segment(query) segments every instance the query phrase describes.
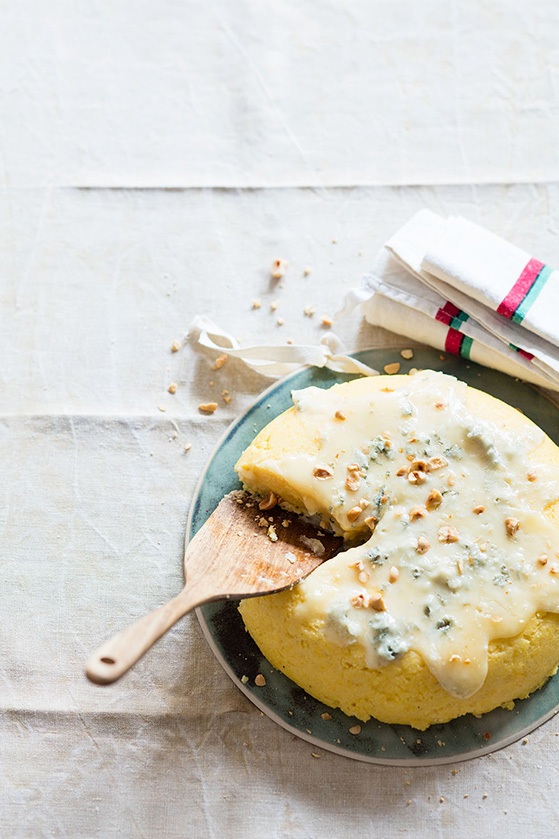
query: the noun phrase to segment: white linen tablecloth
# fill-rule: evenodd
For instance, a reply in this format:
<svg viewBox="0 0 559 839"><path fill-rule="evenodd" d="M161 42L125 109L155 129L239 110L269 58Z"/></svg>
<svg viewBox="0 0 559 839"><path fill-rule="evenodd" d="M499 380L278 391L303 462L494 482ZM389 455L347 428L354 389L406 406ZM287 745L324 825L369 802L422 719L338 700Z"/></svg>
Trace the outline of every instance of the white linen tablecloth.
<svg viewBox="0 0 559 839"><path fill-rule="evenodd" d="M118 685L102 689L86 682L82 663L99 641L175 594L182 584L182 549L188 505L199 475L222 431L270 382L233 361L213 372L210 359L186 345L172 353L195 314L205 313L240 338L253 341L318 341L324 331L319 318L340 308L345 291L359 282L381 244L420 207L467 216L558 266L557 112L558 14L556 3L368 2L223 2L22 2L0 8L0 580L0 837L239 837L442 836L556 834L559 726L554 719L520 743L487 757L458 765L404 770L349 761L293 738L250 705L215 661L193 615L180 622ZM403 344L403 338L363 325L355 315L335 329L350 348ZM274 258L290 261L282 286L269 282ZM220 409L207 418L196 407L215 398Z"/></svg>

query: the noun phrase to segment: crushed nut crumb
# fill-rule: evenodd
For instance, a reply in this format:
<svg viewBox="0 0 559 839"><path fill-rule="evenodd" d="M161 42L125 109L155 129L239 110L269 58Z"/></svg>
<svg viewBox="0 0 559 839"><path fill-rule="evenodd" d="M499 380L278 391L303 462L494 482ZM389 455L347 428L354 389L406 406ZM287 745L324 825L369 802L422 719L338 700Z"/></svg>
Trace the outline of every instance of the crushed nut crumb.
<svg viewBox="0 0 559 839"><path fill-rule="evenodd" d="M361 726L359 725L355 725L349 728L349 733L350 733L355 736L360 734L361 732Z"/></svg>
<svg viewBox="0 0 559 839"><path fill-rule="evenodd" d="M276 322L278 326L282 326L284 323L284 319L280 317L278 317Z"/></svg>
<svg viewBox="0 0 559 839"><path fill-rule="evenodd" d="M277 496L271 491L258 505L260 510L268 510L272 509L276 506L277 502Z"/></svg>
<svg viewBox="0 0 559 839"><path fill-rule="evenodd" d="M255 678L255 685L260 686L264 686L266 685L266 681L265 677L261 674L258 674Z"/></svg>
<svg viewBox="0 0 559 839"><path fill-rule="evenodd" d="M356 506L352 508L347 512L347 518L349 522L353 522L357 520L363 511L360 506Z"/></svg>
<svg viewBox="0 0 559 839"><path fill-rule="evenodd" d="M473 508L473 513L477 515L478 515L482 514L485 510L485 509L484 505L479 505Z"/></svg>
<svg viewBox="0 0 559 839"><path fill-rule="evenodd" d="M428 540L424 536L420 536L417 541L416 552L419 554L423 554L427 552L430 548L430 544Z"/></svg>
<svg viewBox="0 0 559 839"><path fill-rule="evenodd" d="M399 362L394 362L384 366L384 372L388 375L393 375L399 372L401 366Z"/></svg>
<svg viewBox="0 0 559 839"><path fill-rule="evenodd" d="M304 315L308 317L312 317L316 313L316 309L311 305L309 303L304 309Z"/></svg>
<svg viewBox="0 0 559 839"><path fill-rule="evenodd" d="M180 343L176 340L174 340L171 345L171 351L174 353L178 352L180 349Z"/></svg>
<svg viewBox="0 0 559 839"><path fill-rule="evenodd" d="M218 406L216 402L210 402L208 403L201 403L198 407L199 411L206 413L213 413L217 410Z"/></svg>
<svg viewBox="0 0 559 839"><path fill-rule="evenodd" d="M212 367L212 369L216 370L221 368L227 361L228 357L226 353L223 353L216 359L214 364Z"/></svg>
<svg viewBox="0 0 559 839"><path fill-rule="evenodd" d="M414 354L412 350L410 349L404 349L403 351L402 349L400 353L403 359L409 360L412 359Z"/></svg>
<svg viewBox="0 0 559 839"><path fill-rule="evenodd" d="M428 515L428 512L425 506L420 505L416 505L410 509L409 514L409 518L412 522L422 518Z"/></svg>
<svg viewBox="0 0 559 839"><path fill-rule="evenodd" d="M260 299L253 299L252 302L252 308L255 309L260 309L262 304Z"/></svg>
<svg viewBox="0 0 559 839"><path fill-rule="evenodd" d="M388 577L388 581L391 583L395 583L399 578L399 569L394 566L392 566L389 571Z"/></svg>
<svg viewBox="0 0 559 839"><path fill-rule="evenodd" d="M170 384L168 388L168 392L172 394L175 394L177 390L177 384L173 382L173 383Z"/></svg>
<svg viewBox="0 0 559 839"><path fill-rule="evenodd" d="M279 280L283 277L288 267L288 262L284 260L280 259L276 259L273 263L271 271L271 275L273 279Z"/></svg>
<svg viewBox="0 0 559 839"><path fill-rule="evenodd" d="M369 605L373 610L381 612L386 611L386 607L381 593L379 592L370 596Z"/></svg>
<svg viewBox="0 0 559 839"><path fill-rule="evenodd" d="M335 418L341 421L345 421L347 418L346 414L344 414L342 410L337 410L335 413Z"/></svg>
<svg viewBox="0 0 559 839"><path fill-rule="evenodd" d="M321 715L321 718L326 721L334 719L333 718L331 714L327 712L323 712Z"/></svg>

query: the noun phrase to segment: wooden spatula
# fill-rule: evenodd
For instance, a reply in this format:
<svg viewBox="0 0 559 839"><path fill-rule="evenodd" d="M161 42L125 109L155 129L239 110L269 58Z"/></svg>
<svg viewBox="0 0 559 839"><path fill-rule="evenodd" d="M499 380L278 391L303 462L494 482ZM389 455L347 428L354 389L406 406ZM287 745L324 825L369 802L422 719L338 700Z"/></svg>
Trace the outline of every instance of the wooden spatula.
<svg viewBox="0 0 559 839"><path fill-rule="evenodd" d="M239 598L276 592L291 586L308 575L325 560L333 556L341 547L344 539L318 529L295 514L277 507L262 510L255 499L247 493L237 491L226 496L188 545L184 558L186 585L178 596L123 630L99 647L87 662L86 673L90 680L101 685L113 683L131 668L152 645L182 617L197 606L217 599Z"/></svg>

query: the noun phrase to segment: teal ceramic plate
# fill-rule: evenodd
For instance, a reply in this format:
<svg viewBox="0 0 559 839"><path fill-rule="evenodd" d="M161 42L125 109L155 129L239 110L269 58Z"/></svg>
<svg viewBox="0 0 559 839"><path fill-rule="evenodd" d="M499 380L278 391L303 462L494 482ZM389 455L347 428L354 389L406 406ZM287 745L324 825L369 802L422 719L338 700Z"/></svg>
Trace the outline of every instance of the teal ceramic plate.
<svg viewBox="0 0 559 839"><path fill-rule="evenodd" d="M360 721L321 704L268 663L245 630L234 601L209 604L197 610L203 631L215 655L241 691L269 717L292 733L317 746L357 760L405 766L456 762L492 752L520 739L559 711L559 674L549 680L544 687L525 700L518 701L512 711L496 710L479 718L468 715L446 724L433 726L423 733L404 725L389 725L372 720L362 725L360 735L352 735L348 730ZM310 386L327 387L353 377L318 368L305 368L275 384L261 395L257 402L230 427L218 445L201 478L194 497L187 529L187 539L196 533L225 494L239 486L234 467L235 462L257 433L274 417L291 406L291 390ZM433 350L416 350L412 361L401 361L401 372L405 373L412 367L437 369L450 374L519 408L559 444L559 409L536 389L502 374L452 356L443 357ZM393 349L363 351L356 355L361 361L379 370L400 355ZM259 672L267 678L265 687L255 686L254 679ZM325 722L320 716L327 710L333 719Z"/></svg>

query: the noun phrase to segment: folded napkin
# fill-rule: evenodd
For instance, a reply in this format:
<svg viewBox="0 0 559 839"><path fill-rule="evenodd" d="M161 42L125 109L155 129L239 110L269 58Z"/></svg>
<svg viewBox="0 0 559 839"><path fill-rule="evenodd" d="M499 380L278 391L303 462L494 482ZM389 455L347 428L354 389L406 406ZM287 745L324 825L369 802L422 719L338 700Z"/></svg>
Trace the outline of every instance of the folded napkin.
<svg viewBox="0 0 559 839"><path fill-rule="evenodd" d="M559 391L559 273L522 250L481 227L460 217L444 218L428 210L422 210L390 238L377 256L371 272L364 277L362 285L347 293L344 307L335 317L339 318L357 306L361 307L367 321L416 340L544 387ZM346 355L341 341L331 332L318 345L242 346L230 335L204 317L197 317L191 326L190 336L199 344L217 353L226 352L267 376L284 375L302 365L325 366L337 371L373 375L377 372Z"/></svg>
<svg viewBox="0 0 559 839"><path fill-rule="evenodd" d="M426 343L549 388L559 391L559 323L555 313L559 307L559 273L535 259L522 250L473 223L461 218L445 219L427 210L418 213L388 241L377 257L371 275L366 275L362 288L349 294L344 311L360 303L370 324L380 325Z"/></svg>

